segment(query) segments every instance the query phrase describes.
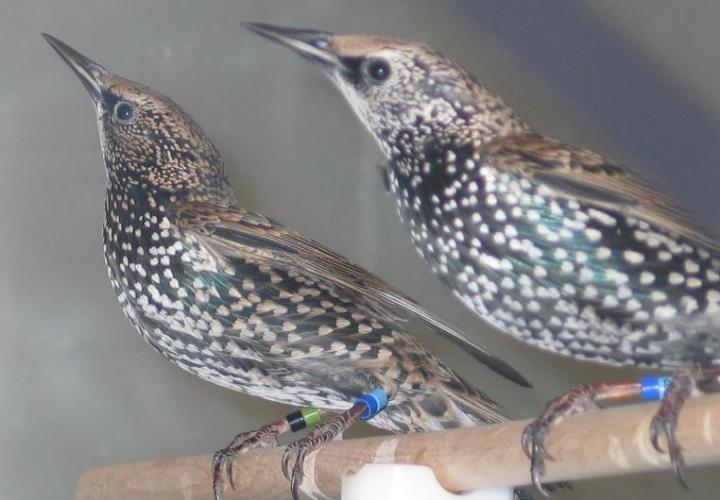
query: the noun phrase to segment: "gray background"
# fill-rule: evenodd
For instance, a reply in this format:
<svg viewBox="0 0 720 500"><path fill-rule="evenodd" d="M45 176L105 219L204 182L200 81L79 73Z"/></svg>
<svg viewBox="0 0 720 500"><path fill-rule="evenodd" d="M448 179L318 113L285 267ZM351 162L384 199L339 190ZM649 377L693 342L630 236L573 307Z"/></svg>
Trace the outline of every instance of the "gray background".
<svg viewBox="0 0 720 500"><path fill-rule="evenodd" d="M602 150L665 184L717 230L718 224L720 69L718 25L720 5L716 0L495 1L353 1L347 0L183 2L155 1L112 2L82 1L20 3L4 0L0 2L0 260L0 499L71 499L75 480L85 468L103 464L210 452L225 444L237 431L252 429L287 412L287 408L238 395L200 381L174 367L150 350L125 322L108 283L101 255L100 227L104 181L93 111L83 87L39 36L40 31L50 32L117 73L150 85L171 96L202 124L223 154L241 201L309 234L369 268L488 345L535 381L537 389L529 392L499 380L454 347L430 338L427 342L472 382L491 391L516 418L535 415L549 397L578 382L620 379L637 373L581 364L534 351L491 330L458 304L415 254L377 175L378 151L334 89L313 67L288 52L239 28L239 21L255 20L341 31L371 32L424 40L461 62L502 93L529 122L556 138ZM683 492L669 474L579 483L561 498L717 498L720 484L716 469L690 472L691 493Z"/></svg>

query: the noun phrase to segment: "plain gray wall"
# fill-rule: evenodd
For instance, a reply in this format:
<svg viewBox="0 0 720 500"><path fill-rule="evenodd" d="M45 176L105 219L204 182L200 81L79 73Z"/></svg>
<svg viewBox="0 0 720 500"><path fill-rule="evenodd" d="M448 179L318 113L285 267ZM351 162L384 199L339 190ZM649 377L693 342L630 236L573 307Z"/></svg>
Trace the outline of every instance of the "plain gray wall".
<svg viewBox="0 0 720 500"><path fill-rule="evenodd" d="M71 499L76 478L91 466L215 451L239 431L251 429L287 413L288 409L214 387L178 370L147 347L124 320L108 282L101 254L100 226L105 182L92 107L83 87L39 35L46 30L119 74L149 85L174 98L203 126L223 154L241 201L310 235L377 273L503 356L535 382L537 390L523 390L496 378L454 347L432 338L425 341L476 385L491 392L516 417L533 417L549 398L575 383L636 377L637 373L581 364L536 351L490 330L457 302L416 255L376 172L379 152L339 96L318 71L291 53L241 29L240 21L254 20L340 31L370 32L424 40L463 63L504 95L529 122L557 138L602 150L671 186L710 222L717 218L720 60L717 56L719 8L716 1L632 0L595 1L352 1L348 0L180 2L160 1L100 2L96 1L16 2L1 0L0 5L0 259L0 499ZM583 482L558 497L583 499L676 498L717 498L720 486L717 470L689 471L692 492L684 493L669 474ZM353 436L372 431L360 425Z"/></svg>

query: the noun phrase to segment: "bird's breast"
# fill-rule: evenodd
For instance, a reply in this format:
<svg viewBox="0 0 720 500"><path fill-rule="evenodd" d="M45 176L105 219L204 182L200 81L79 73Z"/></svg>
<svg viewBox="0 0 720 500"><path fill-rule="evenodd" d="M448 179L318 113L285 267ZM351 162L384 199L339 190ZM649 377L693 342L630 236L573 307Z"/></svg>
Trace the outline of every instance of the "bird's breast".
<svg viewBox="0 0 720 500"><path fill-rule="evenodd" d="M125 200L108 199L103 230L104 255L111 282L126 315L146 339L151 340L156 333L146 328L140 320L139 316L154 318L172 314L185 308L184 300L189 298L181 283L184 268L189 258L188 248L173 228L163 211L146 207L135 207Z"/></svg>
<svg viewBox="0 0 720 500"><path fill-rule="evenodd" d="M528 178L452 154L443 162L416 164L410 176L395 168L390 182L400 213L410 229L415 247L462 301L495 326L527 342L559 353L615 363L660 365L663 358L698 356L693 339L708 334L707 326L690 326L686 320L720 313L720 260L710 250L645 221L568 197L559 196ZM720 357L718 342L703 342L704 357ZM718 338L715 327L709 337Z"/></svg>

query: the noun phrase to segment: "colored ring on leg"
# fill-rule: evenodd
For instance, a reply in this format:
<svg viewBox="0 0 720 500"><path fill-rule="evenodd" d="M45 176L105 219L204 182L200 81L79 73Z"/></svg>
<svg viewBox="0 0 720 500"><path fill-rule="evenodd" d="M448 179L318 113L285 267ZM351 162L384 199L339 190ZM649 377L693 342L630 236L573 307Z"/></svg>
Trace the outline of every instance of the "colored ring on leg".
<svg viewBox="0 0 720 500"><path fill-rule="evenodd" d="M361 420L368 420L376 415L386 407L388 402L388 395L382 388L375 388L359 398L354 403L354 405L362 404L365 406L365 410L358 418Z"/></svg>
<svg viewBox="0 0 720 500"><path fill-rule="evenodd" d="M310 427L314 426L320 423L322 419L321 416L320 410L313 408L302 408L300 411L307 426Z"/></svg>
<svg viewBox="0 0 720 500"><path fill-rule="evenodd" d="M672 377L660 376L645 376L640 379L641 391L642 399L645 401L657 401L663 399L666 390L672 381Z"/></svg>
<svg viewBox="0 0 720 500"><path fill-rule="evenodd" d="M292 432L297 432L307 427L306 422L302 415L301 411L296 411L289 414L285 417L289 425Z"/></svg>
<svg viewBox="0 0 720 500"><path fill-rule="evenodd" d="M296 432L304 429L307 427L315 426L321 422L321 414L319 410L314 408L301 408L303 409L288 414L285 418L292 432Z"/></svg>

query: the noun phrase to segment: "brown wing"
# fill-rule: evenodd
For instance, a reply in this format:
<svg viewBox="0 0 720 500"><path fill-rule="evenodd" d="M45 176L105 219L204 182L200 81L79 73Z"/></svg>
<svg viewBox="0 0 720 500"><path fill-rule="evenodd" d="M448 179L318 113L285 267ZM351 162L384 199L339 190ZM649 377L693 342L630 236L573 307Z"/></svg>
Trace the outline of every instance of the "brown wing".
<svg viewBox="0 0 720 500"><path fill-rule="evenodd" d="M337 287L372 310L380 311L398 324L417 319L432 331L454 342L478 360L500 375L522 386L532 387L520 373L485 349L473 343L458 331L385 282L326 247L261 215L232 207L193 203L179 208L176 214L179 230L194 235L207 249L220 258L251 255L256 260L266 261L268 266L305 273L309 271Z"/></svg>
<svg viewBox="0 0 720 500"><path fill-rule="evenodd" d="M572 197L645 220L715 250L720 250L720 244L708 234L707 229L700 226L667 195L658 191L635 173L591 151L572 147L538 135L524 135L503 138L488 144L484 150L487 162L497 168L511 171L523 176L534 179L558 195Z"/></svg>

